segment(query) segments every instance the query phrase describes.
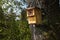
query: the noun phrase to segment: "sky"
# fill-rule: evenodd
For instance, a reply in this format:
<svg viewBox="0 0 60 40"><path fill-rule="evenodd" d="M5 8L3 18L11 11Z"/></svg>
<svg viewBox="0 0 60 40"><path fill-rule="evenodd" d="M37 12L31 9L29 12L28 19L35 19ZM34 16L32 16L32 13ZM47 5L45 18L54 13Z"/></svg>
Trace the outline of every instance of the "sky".
<svg viewBox="0 0 60 40"><path fill-rule="evenodd" d="M21 9L18 8L18 5L14 5L13 1L12 3L11 0L8 1L11 1L7 3L9 4L5 3L3 4L2 8L4 9L8 8L8 10L5 10L5 13L11 13L10 10L11 12L11 8L13 8L13 13L16 13L16 15L21 15ZM14 1L22 2L22 4L24 4L22 7L22 8L26 8L26 6L21 0L16 0ZM19 20L21 18L16 17L16 20ZM19 5L19 7L20 7L20 6Z"/></svg>
<svg viewBox="0 0 60 40"><path fill-rule="evenodd" d="M11 7L9 7L7 12L8 12L9 14L12 7L14 11L13 12L17 14L15 15L19 15L21 11L22 10L18 8L18 5L14 5L14 3L12 2L8 2L8 5L7 3L3 4L2 8L7 8L9 6ZM24 4L22 7L22 8L26 8L26 5L24 3L20 0L16 0L14 1L22 2L22 4ZM8 0L10 1L12 0ZM11 5L12 6L10 6L10 5Z"/></svg>

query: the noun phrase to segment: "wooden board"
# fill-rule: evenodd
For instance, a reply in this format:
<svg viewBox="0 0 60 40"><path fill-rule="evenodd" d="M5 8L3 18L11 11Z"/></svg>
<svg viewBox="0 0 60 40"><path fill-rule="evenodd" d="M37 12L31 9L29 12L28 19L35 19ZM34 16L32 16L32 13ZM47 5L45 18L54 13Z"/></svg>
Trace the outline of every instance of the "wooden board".
<svg viewBox="0 0 60 40"><path fill-rule="evenodd" d="M34 16L35 14L34 13L34 9L29 9L31 10L27 10L27 17L30 16Z"/></svg>
<svg viewBox="0 0 60 40"><path fill-rule="evenodd" d="M27 19L29 24L36 24L36 17L28 17L28 19Z"/></svg>

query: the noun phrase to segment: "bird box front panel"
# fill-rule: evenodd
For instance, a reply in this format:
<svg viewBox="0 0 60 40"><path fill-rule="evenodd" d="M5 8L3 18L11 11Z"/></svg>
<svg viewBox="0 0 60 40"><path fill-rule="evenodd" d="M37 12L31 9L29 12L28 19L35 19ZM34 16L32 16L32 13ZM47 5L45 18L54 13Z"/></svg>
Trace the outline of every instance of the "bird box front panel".
<svg viewBox="0 0 60 40"><path fill-rule="evenodd" d="M33 17L28 17L27 19L29 24L36 24L36 17L35 16Z"/></svg>
<svg viewBox="0 0 60 40"><path fill-rule="evenodd" d="M27 17L30 16L34 16L34 9L31 9L27 10Z"/></svg>

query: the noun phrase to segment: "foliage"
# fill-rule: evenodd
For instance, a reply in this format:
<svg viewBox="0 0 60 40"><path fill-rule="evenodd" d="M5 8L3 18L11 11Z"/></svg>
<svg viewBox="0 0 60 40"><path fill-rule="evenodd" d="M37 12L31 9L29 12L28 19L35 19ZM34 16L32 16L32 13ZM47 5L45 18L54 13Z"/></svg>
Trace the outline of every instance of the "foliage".
<svg viewBox="0 0 60 40"><path fill-rule="evenodd" d="M31 40L31 35L29 30L30 30L28 26L27 21L22 21L21 19L20 24L20 40Z"/></svg>
<svg viewBox="0 0 60 40"><path fill-rule="evenodd" d="M18 37L19 37L19 28L17 27L19 25L16 23L14 15L12 14L11 15L9 14L9 15L4 15L4 13L2 12L2 10L0 11L1 12L0 15L1 15L1 19L0 19L0 40L18 40ZM2 8L1 8L2 9Z"/></svg>
<svg viewBox="0 0 60 40"><path fill-rule="evenodd" d="M21 35L20 40L31 40L31 35L28 23L26 19L26 13L24 9L21 14L21 19L19 23L20 23L20 37Z"/></svg>
<svg viewBox="0 0 60 40"><path fill-rule="evenodd" d="M6 2L7 0L4 1L4 4L0 7L0 40L30 40L30 31L26 20L25 20L22 21L22 20L15 20L17 15L15 13L12 12L14 11L14 8L18 9L21 8L21 4L19 4L20 2L18 2L18 3L16 1L15 2L14 1L11 1L11 2L8 1L8 2ZM10 7L11 9L9 13L7 14L7 11ZM3 7L3 5L5 5L5 3L6 3L6 5L8 5L8 6L5 6L6 8ZM14 5L11 4L14 2ZM13 6L16 6L16 7ZM9 4L9 3L11 3ZM3 3L3 2L2 2ZM16 3L17 3L17 4ZM20 6L20 7L19 7ZM17 7L17 8L16 7ZM3 8L3 9L2 8ZM23 11L24 12L24 11ZM23 15L22 16L23 16Z"/></svg>

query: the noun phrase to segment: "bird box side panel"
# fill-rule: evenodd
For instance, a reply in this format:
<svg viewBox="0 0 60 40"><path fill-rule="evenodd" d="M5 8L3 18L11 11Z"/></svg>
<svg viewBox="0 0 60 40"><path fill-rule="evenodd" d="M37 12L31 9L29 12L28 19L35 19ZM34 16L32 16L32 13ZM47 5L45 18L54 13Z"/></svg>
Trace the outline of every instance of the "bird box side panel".
<svg viewBox="0 0 60 40"><path fill-rule="evenodd" d="M39 9L35 9L36 18L37 24L42 24L42 17L41 10Z"/></svg>
<svg viewBox="0 0 60 40"><path fill-rule="evenodd" d="M40 24L42 24L42 13L41 13L41 10L38 10L39 12L38 12L39 16L38 16L38 19L39 19L38 22L40 22ZM40 21L39 21L40 20Z"/></svg>

